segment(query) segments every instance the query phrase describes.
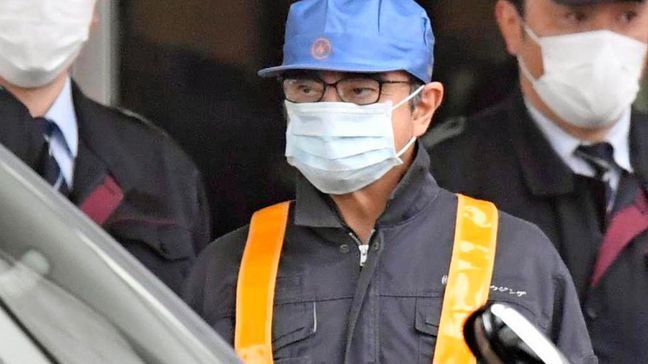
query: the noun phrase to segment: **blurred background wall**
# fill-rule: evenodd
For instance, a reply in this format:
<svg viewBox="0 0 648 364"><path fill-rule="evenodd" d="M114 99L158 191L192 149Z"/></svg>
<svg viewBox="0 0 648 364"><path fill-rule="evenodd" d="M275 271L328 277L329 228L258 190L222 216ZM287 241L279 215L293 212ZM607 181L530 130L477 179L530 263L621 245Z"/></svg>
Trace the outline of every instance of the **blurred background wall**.
<svg viewBox="0 0 648 364"><path fill-rule="evenodd" d="M88 48L75 68L75 73L84 88L97 100L135 111L163 128L175 138L201 169L208 189L214 220L214 235L218 236L246 223L253 211L266 205L293 197L293 172L284 161L284 120L281 110L280 85L274 80L261 79L255 75L259 68L280 64L284 23L291 0L99 0L101 22ZM497 102L508 95L518 77L514 59L506 54L493 17L493 0L419 0L420 4L428 10L437 39L434 79L445 84L447 92L445 102L433 121L437 124L454 117L472 114ZM638 107L648 107L648 96L644 92L637 103Z"/></svg>

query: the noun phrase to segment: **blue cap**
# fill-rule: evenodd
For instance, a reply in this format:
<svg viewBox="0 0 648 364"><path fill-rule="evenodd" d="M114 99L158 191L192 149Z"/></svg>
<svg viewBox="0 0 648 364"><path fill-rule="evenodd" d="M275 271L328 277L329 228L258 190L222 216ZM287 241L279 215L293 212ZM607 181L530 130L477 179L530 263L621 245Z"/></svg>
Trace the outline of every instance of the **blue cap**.
<svg viewBox="0 0 648 364"><path fill-rule="evenodd" d="M434 60L433 56L434 38L430 21L424 9L412 0L301 0L291 6L286 26L283 65L264 69L257 73L263 77L276 76L287 70L325 70L347 72L364 72L371 73L403 70L426 83L431 81Z"/></svg>

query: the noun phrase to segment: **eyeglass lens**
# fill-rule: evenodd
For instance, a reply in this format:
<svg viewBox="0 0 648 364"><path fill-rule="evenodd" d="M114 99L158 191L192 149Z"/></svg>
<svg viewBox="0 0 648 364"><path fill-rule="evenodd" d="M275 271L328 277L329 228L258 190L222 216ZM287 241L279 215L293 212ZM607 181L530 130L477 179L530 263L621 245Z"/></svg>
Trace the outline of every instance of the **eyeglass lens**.
<svg viewBox="0 0 648 364"><path fill-rule="evenodd" d="M328 86L335 86L339 97L344 102L348 102L360 105L365 105L375 103L380 99L381 86L379 81L369 78L349 78L340 80L334 84L329 84ZM292 102L299 103L319 102L323 99L327 86L324 81L314 78L288 78L283 81L283 87L286 99Z"/></svg>

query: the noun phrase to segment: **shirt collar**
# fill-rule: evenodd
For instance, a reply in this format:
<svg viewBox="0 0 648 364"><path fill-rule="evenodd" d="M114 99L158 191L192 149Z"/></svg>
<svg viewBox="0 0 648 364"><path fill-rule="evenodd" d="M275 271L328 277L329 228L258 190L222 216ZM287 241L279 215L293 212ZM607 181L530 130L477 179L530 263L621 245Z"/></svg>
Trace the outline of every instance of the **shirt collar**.
<svg viewBox="0 0 648 364"><path fill-rule="evenodd" d="M629 172L634 173L630 158L630 145L631 115L631 109L628 109L623 115L617 124L614 125L607 135L606 140L614 147L614 157L615 161L620 167Z"/></svg>
<svg viewBox="0 0 648 364"><path fill-rule="evenodd" d="M587 145L592 143L581 140L569 134L557 125L525 99L524 101L527 108L532 119L547 139L554 150L570 169L577 174L590 175L590 166L584 161L576 156L574 153L578 146L583 144ZM614 159L617 165L626 171L632 173L633 169L630 160L629 142L631 121L631 108L628 108L622 115L620 119L610 130L603 141L610 143L614 149Z"/></svg>
<svg viewBox="0 0 648 364"><path fill-rule="evenodd" d="M69 153L72 158L76 158L78 154L78 127L77 118L74 105L72 93L72 86L71 79L68 77L64 86L61 92L45 115L45 118L55 123L60 130L62 134Z"/></svg>

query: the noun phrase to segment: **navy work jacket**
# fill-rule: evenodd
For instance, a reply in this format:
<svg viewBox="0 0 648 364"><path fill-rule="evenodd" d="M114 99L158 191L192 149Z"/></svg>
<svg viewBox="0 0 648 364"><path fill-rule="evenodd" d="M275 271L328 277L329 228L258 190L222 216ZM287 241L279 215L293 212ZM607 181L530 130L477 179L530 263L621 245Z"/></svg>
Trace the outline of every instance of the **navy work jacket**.
<svg viewBox="0 0 648 364"><path fill-rule="evenodd" d="M438 187L428 170L429 158L426 151L419 147L415 160L392 196L384 213L378 220L364 268L360 266L360 252L350 230L341 222L329 197L320 193L304 179L298 180L296 200L291 212L277 279L273 326L273 347L275 363L431 363L438 330L444 291L453 245L457 204L457 196ZM520 311L556 342L574 363L596 362L570 276L551 243L535 226L502 213L500 217L496 263L489 299L508 303ZM215 330L231 343L235 322L235 298L238 270L248 231L247 226L218 239L199 256L186 288L186 300Z"/></svg>

